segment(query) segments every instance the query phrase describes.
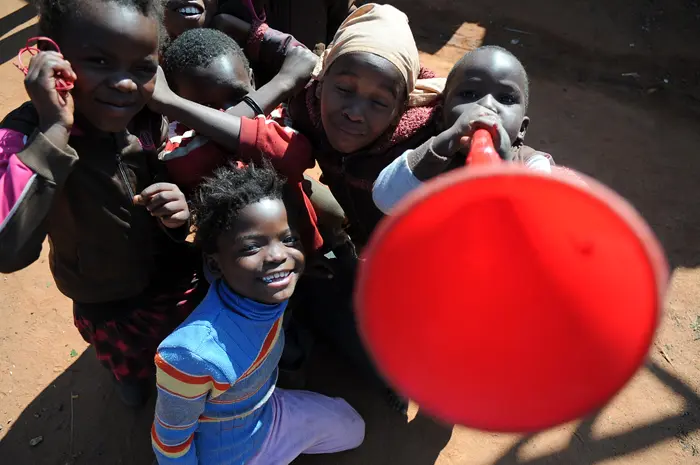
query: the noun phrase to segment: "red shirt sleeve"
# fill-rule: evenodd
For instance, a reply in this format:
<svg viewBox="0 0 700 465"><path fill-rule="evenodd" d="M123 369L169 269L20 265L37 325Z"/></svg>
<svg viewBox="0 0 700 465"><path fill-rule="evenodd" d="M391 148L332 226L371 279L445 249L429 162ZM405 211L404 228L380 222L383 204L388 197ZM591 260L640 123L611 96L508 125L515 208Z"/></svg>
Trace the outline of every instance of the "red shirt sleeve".
<svg viewBox="0 0 700 465"><path fill-rule="evenodd" d="M226 164L227 160L227 153L214 143L179 124L176 125L168 139L165 150L161 153L160 158L166 165L170 180L188 192L194 190L201 182L204 177L211 176L215 169Z"/></svg>
<svg viewBox="0 0 700 465"><path fill-rule="evenodd" d="M313 154L311 144L303 135L291 128L281 126L273 121L260 116L253 119L241 118L239 154L243 161L260 162L263 156L269 158L274 168L291 182L303 180L303 172L314 166Z"/></svg>

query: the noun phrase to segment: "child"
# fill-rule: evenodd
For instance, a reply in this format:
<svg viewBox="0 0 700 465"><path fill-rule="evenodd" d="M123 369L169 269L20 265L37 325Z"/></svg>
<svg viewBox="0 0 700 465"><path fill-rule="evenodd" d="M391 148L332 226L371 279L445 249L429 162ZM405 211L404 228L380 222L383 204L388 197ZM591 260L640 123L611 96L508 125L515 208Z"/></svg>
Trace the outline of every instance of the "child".
<svg viewBox="0 0 700 465"><path fill-rule="evenodd" d="M521 163L534 170L551 173L553 161L549 154L538 152L523 144L530 120L526 115L529 96L529 86L527 74L521 63L513 54L502 48L494 46L484 46L468 53L458 61L449 74L445 88L442 121L442 132L414 150L409 150L383 170L374 184L373 197L378 208L386 214L404 196L427 180L445 171L464 165L465 161L464 153L469 150L459 141L465 136L469 136L478 128L488 129L492 134L497 151L503 160Z"/></svg>
<svg viewBox="0 0 700 465"><path fill-rule="evenodd" d="M123 401L135 407L145 402L154 368L152 358L160 341L188 316L200 298L194 270L196 265L184 240L189 230L189 212L185 199L176 185L155 181L158 174L157 150L165 141L163 118L142 110L154 90L158 66L159 26L163 18L159 0L43 0L39 2L39 26L42 33L60 44L62 54L45 51L32 58L25 84L31 100L9 114L0 125L0 272L9 273L22 269L38 259L45 237L49 238L51 270L59 290L73 301L75 323L84 339L94 346L98 358L112 373ZM58 76L76 83L71 92L55 91Z"/></svg>
<svg viewBox="0 0 700 465"><path fill-rule="evenodd" d="M204 300L184 323L160 345L156 356L158 393L152 436L153 447L159 463L212 465L227 464L288 464L300 454L332 453L358 447L364 439L364 421L344 400L305 391L287 391L275 388L278 364L284 343L281 325L285 309L304 267L304 254L291 217L282 200L283 183L271 167L251 165L243 168L223 167L203 183L195 198L196 242L206 255L208 264L217 277Z"/></svg>
<svg viewBox="0 0 700 465"><path fill-rule="evenodd" d="M164 99L166 105L158 105L159 110L180 122L171 125L170 139L161 157L165 161L172 179L187 190L192 190L217 167L226 164L228 160L259 160L262 153L270 157L273 164L296 188L292 193L298 209L307 220L301 225L306 247L311 251L321 247L323 242L317 229L315 212L302 188L304 170L313 166L311 151L307 141L293 130L269 121L261 114L301 88L308 80L316 61L315 55L303 47L295 47L286 52L280 71L274 80L256 92L249 65L241 49L234 40L219 31L211 29L193 29L185 32L168 47L163 56L163 65L169 81L178 95L165 88L152 100L152 106ZM218 120L221 124L222 133L212 132ZM210 110L203 105L226 112Z"/></svg>
<svg viewBox="0 0 700 465"><path fill-rule="evenodd" d="M357 248L362 248L376 225L383 216L372 200L371 187L382 169L407 150L418 146L436 133L434 107L444 80L434 79L432 73L420 67L418 51L405 14L389 5L367 4L357 9L341 26L332 43L322 57L322 63L315 73L315 82L307 91L305 98L295 98L290 107L290 113L296 128L309 137L314 146L316 158L323 173L323 182L327 184L347 215L349 222L349 233Z"/></svg>

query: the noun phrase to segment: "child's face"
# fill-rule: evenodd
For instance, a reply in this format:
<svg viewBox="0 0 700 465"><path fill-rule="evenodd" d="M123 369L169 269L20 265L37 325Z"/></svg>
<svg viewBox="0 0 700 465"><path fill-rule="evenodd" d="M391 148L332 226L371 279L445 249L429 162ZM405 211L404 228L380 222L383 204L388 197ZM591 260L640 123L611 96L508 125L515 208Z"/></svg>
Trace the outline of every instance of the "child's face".
<svg viewBox="0 0 700 465"><path fill-rule="evenodd" d="M178 94L183 98L217 109L227 109L237 104L246 95L255 90L252 75L244 66L243 62L235 56L229 54L218 58L209 66L205 68L196 68L177 74L173 77L173 85Z"/></svg>
<svg viewBox="0 0 700 465"><path fill-rule="evenodd" d="M164 18L166 31L173 40L185 31L190 29L208 27L218 10L218 0L167 0L165 4L165 14Z"/></svg>
<svg viewBox="0 0 700 465"><path fill-rule="evenodd" d="M158 66L158 27L155 19L146 17L133 9L111 2L97 2L82 11L80 18L65 26L58 41L65 57L71 64L78 78L71 92L75 102L76 113L100 131L117 132L124 130L133 117L141 110L153 94Z"/></svg>
<svg viewBox="0 0 700 465"><path fill-rule="evenodd" d="M527 75L521 63L509 54L497 49L485 49L473 52L458 66L445 91L444 120L445 128L450 128L463 113L479 113L485 109L494 113L501 119L503 127L514 143L518 137L523 138L529 121L526 115L525 89L527 85Z"/></svg>
<svg viewBox="0 0 700 465"><path fill-rule="evenodd" d="M351 153L368 146L383 134L398 117L403 110L407 96L405 82L399 70L389 61L376 55L362 52L343 55L334 62L324 77L321 92L321 114L324 131L332 147L342 153Z"/></svg>
<svg viewBox="0 0 700 465"><path fill-rule="evenodd" d="M242 209L239 214L234 229L218 237L217 243L218 251L210 257L220 271L228 285L240 295L265 304L277 304L289 299L292 295L299 277L303 270L305 260L299 237L289 226L286 207L281 200L264 199Z"/></svg>

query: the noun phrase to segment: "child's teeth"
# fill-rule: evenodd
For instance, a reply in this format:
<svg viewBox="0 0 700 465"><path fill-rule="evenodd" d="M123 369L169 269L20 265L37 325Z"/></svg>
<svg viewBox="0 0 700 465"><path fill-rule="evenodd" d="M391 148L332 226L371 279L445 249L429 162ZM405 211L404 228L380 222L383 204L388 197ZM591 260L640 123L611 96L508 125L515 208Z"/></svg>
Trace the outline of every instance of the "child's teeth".
<svg viewBox="0 0 700 465"><path fill-rule="evenodd" d="M194 7L183 7L178 10L180 14L187 15L195 15L199 13L198 9Z"/></svg>
<svg viewBox="0 0 700 465"><path fill-rule="evenodd" d="M286 278L290 273L291 272L281 272L279 273L275 273L269 276L263 277L263 281L267 283L270 283L277 280Z"/></svg>

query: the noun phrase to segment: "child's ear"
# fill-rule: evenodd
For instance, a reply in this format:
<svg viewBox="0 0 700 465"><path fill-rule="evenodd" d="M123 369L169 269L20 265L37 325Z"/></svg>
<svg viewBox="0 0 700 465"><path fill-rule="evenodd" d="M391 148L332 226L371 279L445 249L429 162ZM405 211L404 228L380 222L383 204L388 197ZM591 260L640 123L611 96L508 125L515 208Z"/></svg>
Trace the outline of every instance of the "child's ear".
<svg viewBox="0 0 700 465"><path fill-rule="evenodd" d="M251 68L249 72L250 83L253 89L256 89L255 78L253 69Z"/></svg>
<svg viewBox="0 0 700 465"><path fill-rule="evenodd" d="M523 141L524 141L527 130L529 126L530 118L526 116L523 119L518 135L518 140Z"/></svg>
<svg viewBox="0 0 700 465"><path fill-rule="evenodd" d="M213 254L206 254L204 257L205 265L207 269L213 277L217 279L222 277L222 273L221 268L219 264L218 257L218 253Z"/></svg>

